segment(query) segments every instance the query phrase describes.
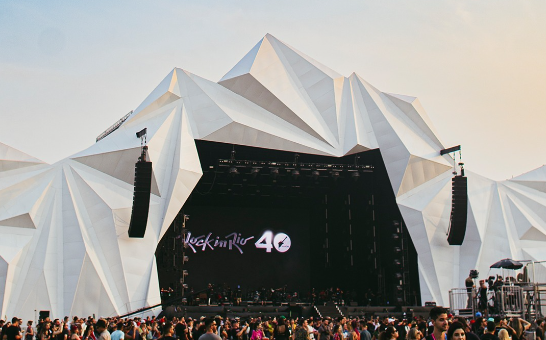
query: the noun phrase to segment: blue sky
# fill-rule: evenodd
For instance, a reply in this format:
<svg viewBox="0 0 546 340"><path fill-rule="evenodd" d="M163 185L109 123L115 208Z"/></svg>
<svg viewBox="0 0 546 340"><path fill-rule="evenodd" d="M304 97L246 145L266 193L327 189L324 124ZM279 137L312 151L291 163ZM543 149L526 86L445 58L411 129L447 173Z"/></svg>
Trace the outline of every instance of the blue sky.
<svg viewBox="0 0 546 340"><path fill-rule="evenodd" d="M509 178L545 164L546 120L546 2L513 0L447 1L429 0L383 1L220 1L0 1L0 141L48 162L54 162L89 146L97 135L126 113L137 106L174 67L179 67L216 82L268 32L345 76L355 72L382 91L418 96L446 146L461 144L468 169L495 179Z"/></svg>

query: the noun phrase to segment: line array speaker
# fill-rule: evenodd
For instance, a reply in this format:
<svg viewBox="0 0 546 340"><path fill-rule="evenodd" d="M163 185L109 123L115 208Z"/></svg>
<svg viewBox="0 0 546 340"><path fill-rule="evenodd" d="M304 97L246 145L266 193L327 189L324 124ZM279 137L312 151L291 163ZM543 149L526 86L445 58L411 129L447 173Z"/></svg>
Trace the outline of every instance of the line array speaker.
<svg viewBox="0 0 546 340"><path fill-rule="evenodd" d="M467 187L467 177L461 176L456 176L452 178L452 207L450 221L450 226L448 234L448 243L451 245L462 245L465 236L467 223L467 208L468 204Z"/></svg>
<svg viewBox="0 0 546 340"><path fill-rule="evenodd" d="M140 161L135 164L135 169L134 190L132 211L129 229L128 231L129 237L138 238L143 238L146 230L149 208L151 188L152 166L152 162Z"/></svg>

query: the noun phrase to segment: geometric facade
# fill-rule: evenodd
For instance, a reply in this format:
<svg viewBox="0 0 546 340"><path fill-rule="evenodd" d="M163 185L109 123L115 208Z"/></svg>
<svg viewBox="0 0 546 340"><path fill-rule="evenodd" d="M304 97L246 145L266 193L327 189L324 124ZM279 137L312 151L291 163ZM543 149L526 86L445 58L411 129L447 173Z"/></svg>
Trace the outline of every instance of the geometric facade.
<svg viewBox="0 0 546 340"><path fill-rule="evenodd" d="M468 171L468 219L466 236L462 246L450 246L447 241L451 204L452 159L439 154L444 148L417 98L382 92L356 74L344 77L268 34L230 71L217 83L205 79L176 67L117 130L87 149L51 165L0 143L0 314L33 319L35 310L50 310L53 316L97 314L101 316L118 315L161 302L154 254L157 245L202 175L195 139L295 152L339 157L372 149L380 149L398 205L417 251L422 300L448 305L448 289L460 286L471 268L486 274L491 263L503 258L546 260L546 166L506 181L494 181ZM140 141L134 134L144 128L148 131L148 156L153 163L152 190L146 235L143 239L127 237L133 195L134 165L140 154Z"/></svg>

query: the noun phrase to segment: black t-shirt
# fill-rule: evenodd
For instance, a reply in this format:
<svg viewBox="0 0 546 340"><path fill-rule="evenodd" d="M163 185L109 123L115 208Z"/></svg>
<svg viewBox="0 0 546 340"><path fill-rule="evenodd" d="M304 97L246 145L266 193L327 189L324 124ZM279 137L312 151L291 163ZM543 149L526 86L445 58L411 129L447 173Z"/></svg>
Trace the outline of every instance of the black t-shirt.
<svg viewBox="0 0 546 340"><path fill-rule="evenodd" d="M56 339L59 340L69 339L69 336L68 329L65 329L63 326L62 332L56 336ZM65 337L66 334L66 339Z"/></svg>
<svg viewBox="0 0 546 340"><path fill-rule="evenodd" d="M481 340L501 340L496 335L489 333L485 333L485 334L481 336Z"/></svg>
<svg viewBox="0 0 546 340"><path fill-rule="evenodd" d="M318 330L318 332L320 335L320 340L330 340L331 334L331 332L329 326L327 326L321 325Z"/></svg>
<svg viewBox="0 0 546 340"><path fill-rule="evenodd" d="M466 337L466 340L480 340L480 337L474 333L472 332L467 332L465 333Z"/></svg>
<svg viewBox="0 0 546 340"><path fill-rule="evenodd" d="M16 338L15 337L20 334L20 329L18 326L12 325L8 327L4 334L7 336L7 340L16 340Z"/></svg>
<svg viewBox="0 0 546 340"><path fill-rule="evenodd" d="M177 338L180 339L185 339L183 338L184 334L184 330L186 329L186 325L185 325L181 323L177 323L175 327L175 333Z"/></svg>

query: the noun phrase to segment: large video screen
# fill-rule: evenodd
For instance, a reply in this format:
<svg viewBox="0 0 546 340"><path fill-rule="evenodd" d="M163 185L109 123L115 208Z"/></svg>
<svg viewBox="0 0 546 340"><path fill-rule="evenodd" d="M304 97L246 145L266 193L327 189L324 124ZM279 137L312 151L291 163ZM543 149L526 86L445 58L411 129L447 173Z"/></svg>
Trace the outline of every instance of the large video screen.
<svg viewBox="0 0 546 340"><path fill-rule="evenodd" d="M184 213L191 215L186 227L188 231L184 240L187 244L186 253L189 259L184 268L189 272L186 281L196 292L205 289L209 283L219 286L225 284L235 290L239 286L243 293L264 289L279 289L285 287L287 292L298 292L305 295L309 292L310 278L309 219L309 212L304 210L230 207L219 207L191 206L184 208Z"/></svg>

